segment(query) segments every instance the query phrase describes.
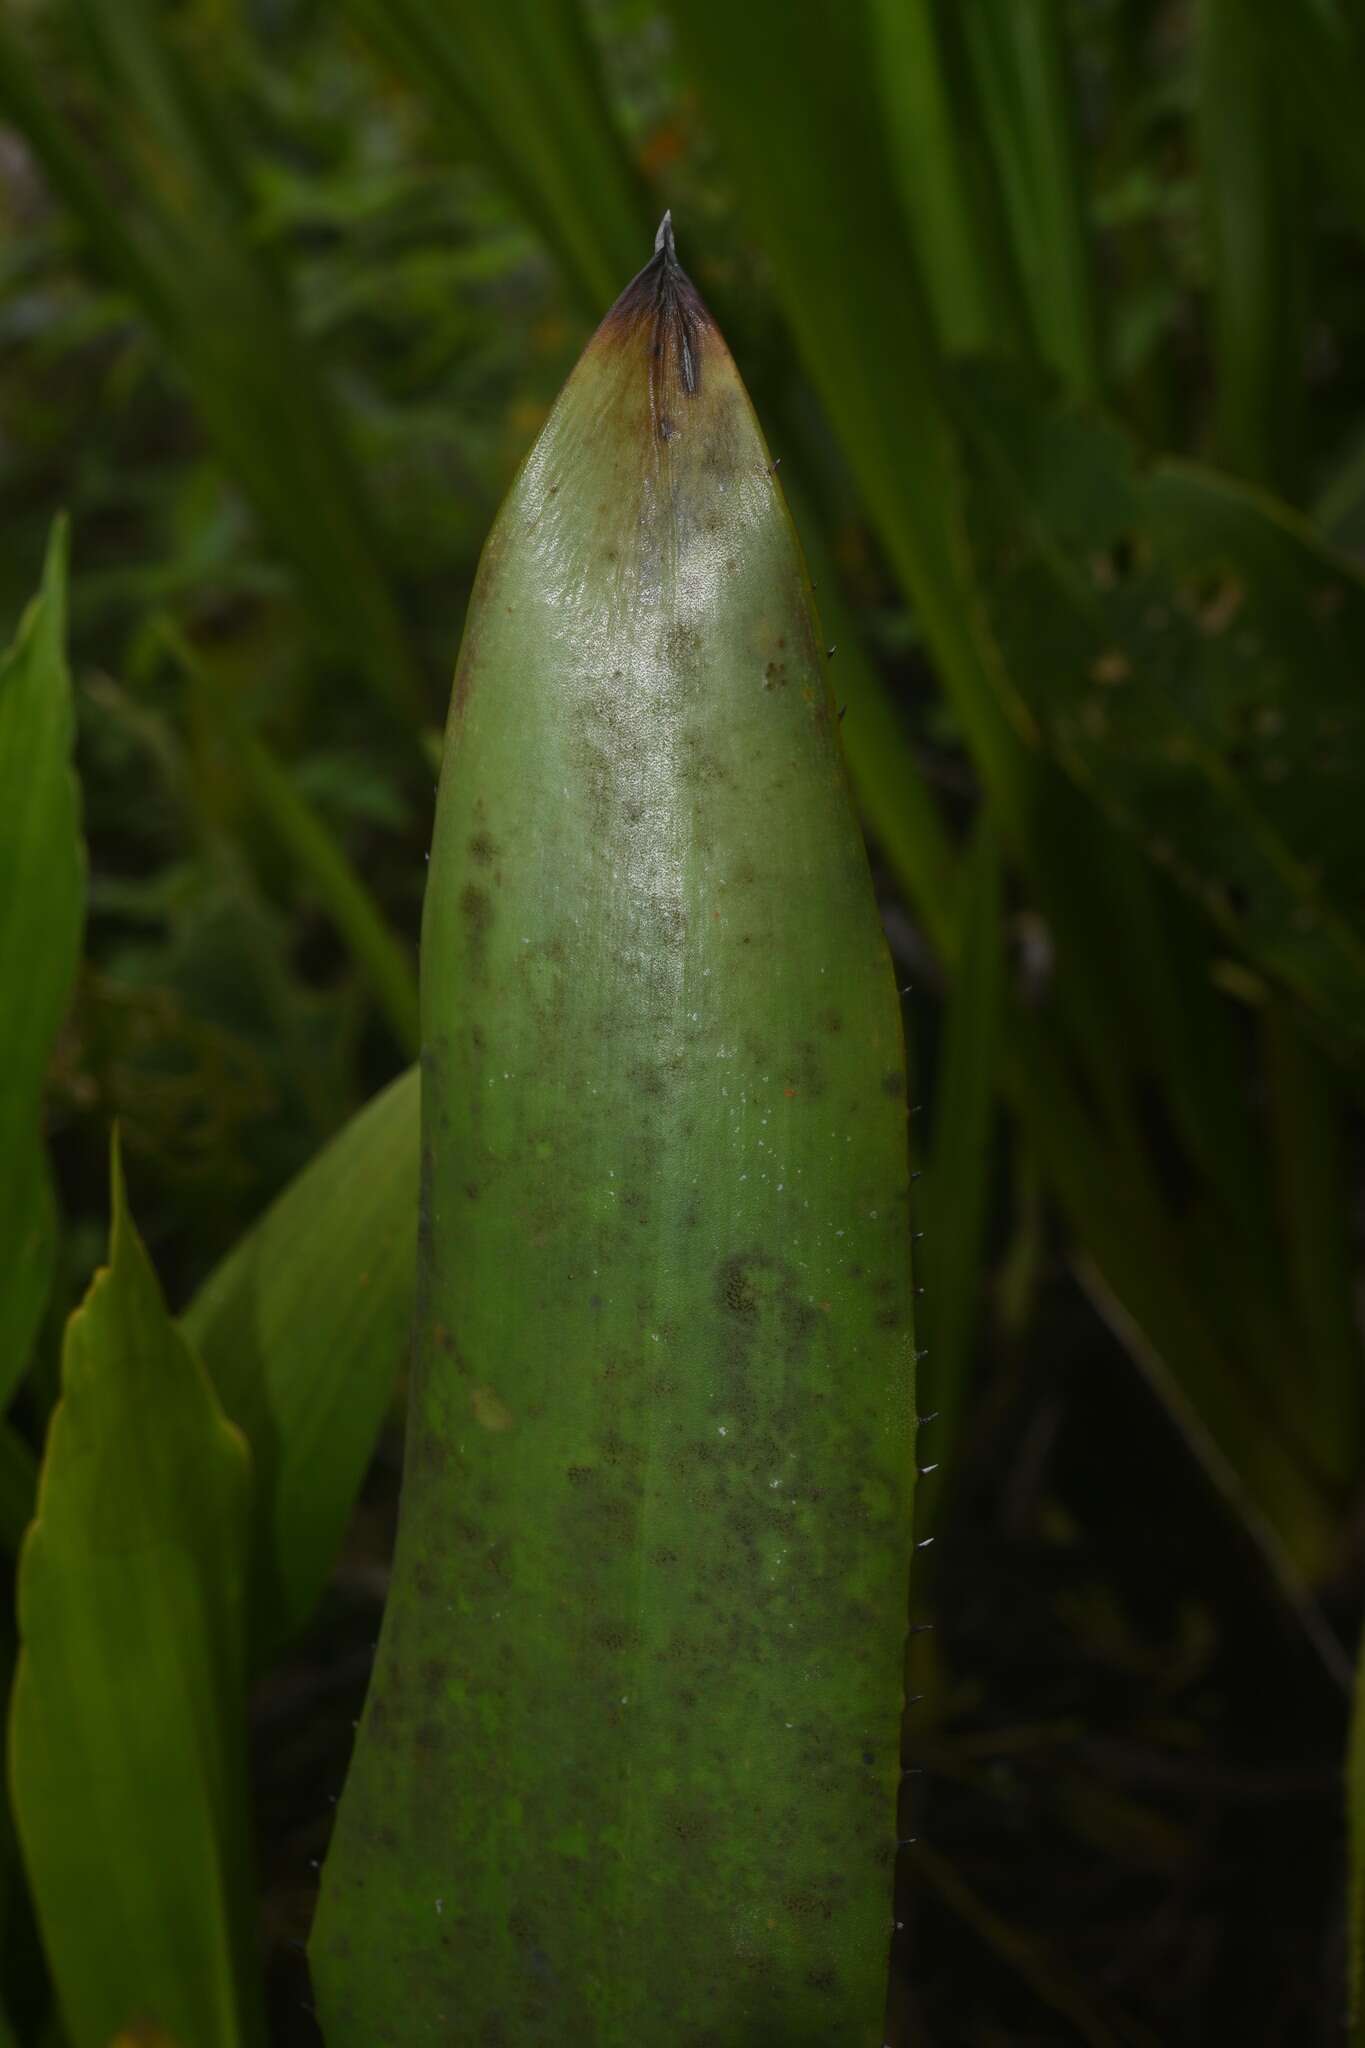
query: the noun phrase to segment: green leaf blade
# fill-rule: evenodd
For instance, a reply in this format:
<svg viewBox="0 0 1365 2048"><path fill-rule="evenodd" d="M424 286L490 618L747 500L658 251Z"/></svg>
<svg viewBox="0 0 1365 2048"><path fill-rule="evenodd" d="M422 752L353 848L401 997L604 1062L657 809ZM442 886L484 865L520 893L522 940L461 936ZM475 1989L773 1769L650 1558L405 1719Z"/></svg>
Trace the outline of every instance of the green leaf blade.
<svg viewBox="0 0 1365 2048"><path fill-rule="evenodd" d="M1220 463L1250 480L1291 494L1300 482L1306 321L1303 148L1281 72L1256 25L1254 0L1202 0L1197 12L1198 140L1210 263L1215 370L1215 440Z"/></svg>
<svg viewBox="0 0 1365 2048"><path fill-rule="evenodd" d="M904 1053L899 1004L840 751L825 649L789 517L735 364L675 258L666 221L654 256L585 350L489 537L457 671L423 930L423 1252L402 1523L378 1660L328 1860L309 1953L331 2048L369 2048L400 2003L412 2034L626 2044L671 2037L873 2048L883 2037L914 1474L913 1339Z"/></svg>
<svg viewBox="0 0 1365 2048"><path fill-rule="evenodd" d="M250 1467L244 1440L223 1418L202 1369L168 1317L155 1275L129 1215L116 1152L110 1260L67 1329L62 1398L52 1420L35 1518L20 1562L18 1612L21 1646L11 1706L10 1769L15 1821L72 2048L103 2048L123 2028L149 2024L207 2048L242 2048L263 2038L252 1954L243 1719L244 1569Z"/></svg>
<svg viewBox="0 0 1365 2048"><path fill-rule="evenodd" d="M72 763L73 709L65 652L67 542L64 522L52 532L42 583L0 668L0 987L7 991L0 1024L0 1261L0 1410L24 1372L51 1283L56 1245L56 1211L41 1133L43 1084L52 1048L70 997L80 953L84 914L85 866L77 785Z"/></svg>
<svg viewBox="0 0 1365 2048"><path fill-rule="evenodd" d="M253 1654L258 1660L298 1630L321 1593L390 1398L408 1336L416 1275L419 1073L413 1067L378 1095L286 1189L258 1224L210 1276L184 1313L183 1328L207 1367L226 1412L252 1444L254 1468L251 1586Z"/></svg>
<svg viewBox="0 0 1365 2048"><path fill-rule="evenodd" d="M933 0L871 0L869 22L877 58L875 66L890 157L898 176L902 201L916 244L943 344L950 353L983 353L1019 345L1024 320L1001 249L992 183L970 152L975 131L943 43L943 23Z"/></svg>

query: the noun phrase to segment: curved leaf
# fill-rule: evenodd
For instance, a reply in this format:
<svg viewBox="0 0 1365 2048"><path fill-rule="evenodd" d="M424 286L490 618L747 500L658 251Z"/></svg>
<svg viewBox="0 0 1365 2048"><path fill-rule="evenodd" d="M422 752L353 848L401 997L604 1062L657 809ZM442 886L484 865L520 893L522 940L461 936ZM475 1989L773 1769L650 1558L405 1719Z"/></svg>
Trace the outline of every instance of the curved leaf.
<svg viewBox="0 0 1365 2048"><path fill-rule="evenodd" d="M185 1312L182 1325L206 1364L225 1409L250 1441L256 1475L252 1539L252 1638L255 1655L262 1655L305 1621L325 1582L389 1400L407 1337L415 1279L418 1160L418 1071L414 1066L367 1105L281 1194L266 1215L210 1276Z"/></svg>

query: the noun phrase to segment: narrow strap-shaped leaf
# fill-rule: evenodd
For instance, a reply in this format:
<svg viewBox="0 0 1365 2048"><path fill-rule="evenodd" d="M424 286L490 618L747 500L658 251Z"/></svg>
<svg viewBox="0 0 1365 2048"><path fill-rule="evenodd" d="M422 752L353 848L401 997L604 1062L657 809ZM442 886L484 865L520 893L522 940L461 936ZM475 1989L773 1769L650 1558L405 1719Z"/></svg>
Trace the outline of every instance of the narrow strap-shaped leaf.
<svg viewBox="0 0 1365 2048"><path fill-rule="evenodd" d="M20 1649L10 1727L11 1790L19 1837L71 2048L104 2048L121 2029L156 2026L199 2048L249 2048L264 2037L253 1948L244 1743L244 1613L249 1467L244 1439L224 1418L202 1367L172 1321L130 1215L115 1147L110 1257L66 1331L61 1400L50 1424L37 1510L21 1559L18 1586Z"/></svg>
<svg viewBox="0 0 1365 2048"><path fill-rule="evenodd" d="M1220 464L1253 481L1291 494L1300 479L1299 433L1305 363L1304 264L1309 238L1303 231L1303 138L1270 47L1255 25L1256 0L1201 0L1197 13L1197 126L1212 292L1216 448Z"/></svg>
<svg viewBox="0 0 1365 2048"><path fill-rule="evenodd" d="M967 81L952 71L936 0L871 0L869 15L876 51L874 72L903 204L915 238L941 336L949 351L979 353L1016 349L1026 337L1025 317L1004 252L991 165L980 160L980 126L962 89Z"/></svg>
<svg viewBox="0 0 1365 2048"><path fill-rule="evenodd" d="M990 140L1011 231L1014 256L1031 312L1040 355L1076 391L1093 396L1101 386L1097 311L1067 30L1062 0L972 0L959 14L973 62L980 122Z"/></svg>
<svg viewBox="0 0 1365 2048"><path fill-rule="evenodd" d="M68 1003L79 956L84 913L85 859L80 827L79 796L72 762L73 712L65 649L67 535L60 521L52 533L41 587L0 666L0 1411L25 1369L51 1284L56 1240L55 1206L41 1133L43 1082L56 1034Z"/></svg>
<svg viewBox="0 0 1365 2048"><path fill-rule="evenodd" d="M305 1621L322 1589L389 1401L407 1340L415 1280L418 1168L418 1072L413 1067L381 1093L310 1163L203 1285L183 1316L183 1327L207 1365L224 1408L251 1441L255 1471L251 1553L253 1654L259 1659Z"/></svg>
<svg viewBox="0 0 1365 2048"><path fill-rule="evenodd" d="M1284 104L1298 122L1306 145L1313 150L1359 220L1365 215L1365 126L1359 118L1365 86L1365 29L1356 0L1300 0L1300 5L1286 6L1283 0L1245 0L1244 12L1263 40L1270 69Z"/></svg>
<svg viewBox="0 0 1365 2048"><path fill-rule="evenodd" d="M973 1341L984 1305L984 1236L993 1165L991 1138L999 1083L999 1056L1005 976L1000 853L988 813L981 818L962 878L962 922L960 964L949 1001L942 1073L937 1091L923 1214L930 1253L923 1262L926 1293L924 1320L926 1405L935 1411L934 1457L942 1473L950 1472L968 1386ZM928 1531L942 1482L935 1472L920 1495L920 1526Z"/></svg>

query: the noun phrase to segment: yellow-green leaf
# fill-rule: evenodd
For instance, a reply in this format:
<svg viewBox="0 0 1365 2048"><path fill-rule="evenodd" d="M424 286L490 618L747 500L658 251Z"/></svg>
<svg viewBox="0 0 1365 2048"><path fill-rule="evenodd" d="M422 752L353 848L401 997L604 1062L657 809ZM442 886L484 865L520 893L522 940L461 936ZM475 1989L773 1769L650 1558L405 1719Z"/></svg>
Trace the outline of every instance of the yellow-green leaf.
<svg viewBox="0 0 1365 2048"><path fill-rule="evenodd" d="M255 1473L252 1543L252 1640L257 1653L266 1652L305 1620L324 1583L392 1391L410 1324L416 1260L418 1129L418 1071L412 1067L371 1102L298 1177L205 1283L183 1317L183 1327L207 1366L225 1410L251 1443Z"/></svg>
<svg viewBox="0 0 1365 2048"><path fill-rule="evenodd" d="M17 1830L71 2048L104 2048L122 2030L160 2028L199 2048L239 2048L263 2038L251 1933L253 1911L247 1835L243 1705L248 1455L240 1433L225 1420L202 1367L168 1315L155 1274L128 1211L116 1149L110 1258L67 1328L60 1400L50 1426L35 1518L22 1552L18 1588L20 1654L12 1701L10 1771Z"/></svg>

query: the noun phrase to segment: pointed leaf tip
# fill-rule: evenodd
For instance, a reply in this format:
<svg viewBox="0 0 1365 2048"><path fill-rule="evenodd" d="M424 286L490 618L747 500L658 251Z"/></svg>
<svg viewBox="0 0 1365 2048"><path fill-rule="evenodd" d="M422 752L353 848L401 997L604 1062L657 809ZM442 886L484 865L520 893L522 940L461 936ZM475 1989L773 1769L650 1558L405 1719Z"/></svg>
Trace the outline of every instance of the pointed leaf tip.
<svg viewBox="0 0 1365 2048"><path fill-rule="evenodd" d="M695 397L700 390L703 354L715 332L714 324L692 282L678 260L670 208L661 219L650 259L626 287L600 325L589 353L603 344L645 339L647 343L638 360L648 366L655 422L671 423L670 393Z"/></svg>

